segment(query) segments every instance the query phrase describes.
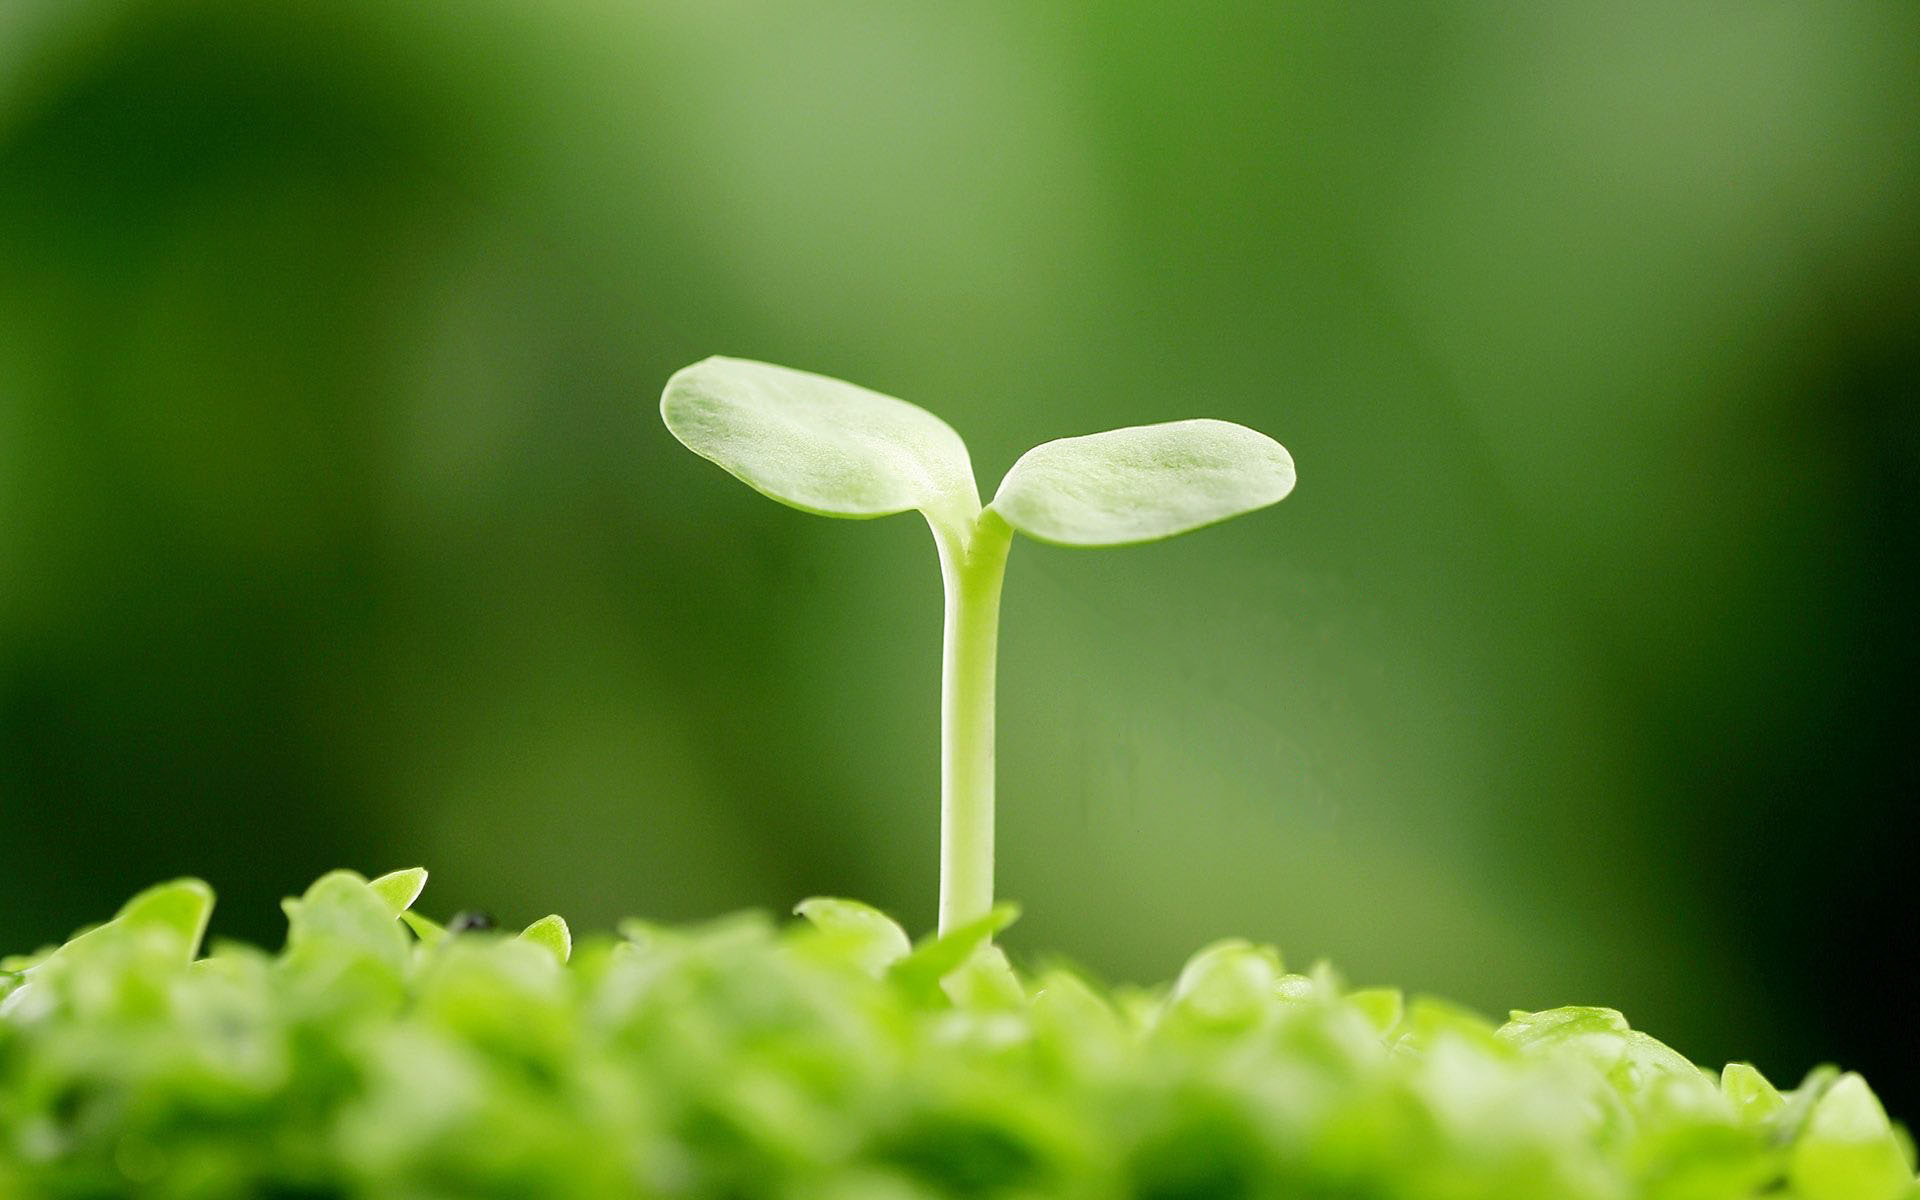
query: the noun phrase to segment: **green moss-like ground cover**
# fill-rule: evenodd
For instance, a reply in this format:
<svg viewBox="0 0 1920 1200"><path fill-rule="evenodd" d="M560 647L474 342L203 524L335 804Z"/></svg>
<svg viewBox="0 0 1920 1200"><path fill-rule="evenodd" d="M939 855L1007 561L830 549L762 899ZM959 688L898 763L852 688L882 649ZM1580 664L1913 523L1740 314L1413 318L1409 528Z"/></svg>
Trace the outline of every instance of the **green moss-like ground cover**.
<svg viewBox="0 0 1920 1200"><path fill-rule="evenodd" d="M1628 1197L1908 1200L1918 1196L1911 1147L1858 1076L1822 1068L1785 1093L1740 1064L1712 1075L1602 1008L1559 1008L1495 1024L1438 1002L1345 987L1328 971L1289 975L1268 949L1225 942L1199 952L1169 989L1102 992L1062 969L1018 974L984 940L1000 916L916 947L881 913L843 901L810 901L793 924L748 915L689 930L633 924L569 950L562 924L545 921L526 936L443 932L407 912L420 876L374 881L338 871L289 904L289 942L279 954L223 943L199 955L212 893L188 880L143 892L113 921L54 950L0 964L0 1197L778 1197L886 1200L941 1196L1450 1198L1540 1200Z"/></svg>

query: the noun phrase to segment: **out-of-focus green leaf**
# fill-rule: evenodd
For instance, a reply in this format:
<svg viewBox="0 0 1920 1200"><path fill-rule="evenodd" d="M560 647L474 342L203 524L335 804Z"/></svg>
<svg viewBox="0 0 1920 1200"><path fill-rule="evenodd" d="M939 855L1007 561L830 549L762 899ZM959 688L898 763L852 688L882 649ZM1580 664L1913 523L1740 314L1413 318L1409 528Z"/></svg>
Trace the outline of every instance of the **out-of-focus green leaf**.
<svg viewBox="0 0 1920 1200"><path fill-rule="evenodd" d="M1168 1003L1169 1012L1193 1019L1208 1028L1240 1028L1263 1017L1279 994L1279 985L1283 972L1279 956L1272 947L1256 946L1241 939L1227 939L1210 945L1197 952L1186 963L1176 981Z"/></svg>
<svg viewBox="0 0 1920 1200"><path fill-rule="evenodd" d="M198 879L181 879L151 887L128 901L110 922L76 936L56 953L63 955L84 954L90 946L118 938L161 939L169 945L170 953L185 963L197 954L215 903L211 887Z"/></svg>
<svg viewBox="0 0 1920 1200"><path fill-rule="evenodd" d="M73 959L129 939L137 939L149 946L159 947L164 956L184 964L196 957L214 905L214 894L209 886L198 879L181 879L153 886L129 900L112 920L79 933L44 959L23 964L22 971L27 973L48 961Z"/></svg>
<svg viewBox="0 0 1920 1200"><path fill-rule="evenodd" d="M0 988L0 1015L46 1011L54 1002L49 990L61 985L48 975L72 974L90 961L117 964L133 961L149 966L184 968L198 953L214 904L213 891L202 881L188 878L155 885L127 901L112 920L79 933L50 953L12 960L18 969L8 971ZM109 1004L128 996L112 997L96 993L90 1000Z"/></svg>
<svg viewBox="0 0 1920 1200"><path fill-rule="evenodd" d="M1018 905L1001 902L984 916L956 927L941 935L930 936L914 947L911 953L892 964L887 976L909 994L925 1000L944 995L940 987L941 981L964 963L983 945L1018 919Z"/></svg>
<svg viewBox="0 0 1920 1200"><path fill-rule="evenodd" d="M967 959L941 980L942 989L957 1006L980 1011L1021 1008L1025 1005L1027 995L1003 949L990 941L979 945Z"/></svg>
<svg viewBox="0 0 1920 1200"><path fill-rule="evenodd" d="M856 963L867 973L878 976L912 951L910 939L902 927L885 913L857 901L828 897L813 897L796 904L794 911L820 931L839 957Z"/></svg>
<svg viewBox="0 0 1920 1200"><path fill-rule="evenodd" d="M1722 1090L1736 1113L1749 1120L1757 1122L1773 1117L1784 1109L1785 1101L1777 1089L1750 1063L1729 1063L1723 1069L1721 1079Z"/></svg>
<svg viewBox="0 0 1920 1200"><path fill-rule="evenodd" d="M567 963L572 951L572 938L567 924L559 914L549 914L531 924L519 934L520 939L540 946L553 954L560 963Z"/></svg>
<svg viewBox="0 0 1920 1200"><path fill-rule="evenodd" d="M421 893L428 879L428 872L423 868L416 867L392 872L378 877L369 882L369 887L388 905L396 917L409 909Z"/></svg>
<svg viewBox="0 0 1920 1200"><path fill-rule="evenodd" d="M440 924L408 909L400 913L399 918L414 934L422 944L429 946L435 945L446 936L446 928Z"/></svg>
<svg viewBox="0 0 1920 1200"><path fill-rule="evenodd" d="M1789 1175L1795 1188L1808 1200L1905 1200L1914 1182L1914 1170L1883 1109L1861 1076L1848 1072L1840 1076L1816 1103L1804 1129L1795 1141Z"/></svg>
<svg viewBox="0 0 1920 1200"><path fill-rule="evenodd" d="M1399 989L1387 988L1367 988L1348 993L1346 1001L1365 1015L1371 1025L1384 1036L1402 1023L1406 1008L1404 995Z"/></svg>
<svg viewBox="0 0 1920 1200"><path fill-rule="evenodd" d="M1110 1049L1121 1041L1125 1028L1114 1007L1080 976L1070 971L1056 968L1043 973L1032 988L1032 1010L1037 1029L1043 1029L1077 1049L1091 1039Z"/></svg>
<svg viewBox="0 0 1920 1200"><path fill-rule="evenodd" d="M407 942L388 901L374 891L360 874L340 869L321 877L299 898L282 902L289 919L287 951L289 960L319 961L328 955L343 952L367 956L398 969L406 960Z"/></svg>

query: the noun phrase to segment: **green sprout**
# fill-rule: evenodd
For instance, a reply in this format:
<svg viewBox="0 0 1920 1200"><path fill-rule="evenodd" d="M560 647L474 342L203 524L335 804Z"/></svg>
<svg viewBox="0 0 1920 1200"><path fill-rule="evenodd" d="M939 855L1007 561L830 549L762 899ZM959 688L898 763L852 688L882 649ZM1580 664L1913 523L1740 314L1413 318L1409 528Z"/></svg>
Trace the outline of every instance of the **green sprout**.
<svg viewBox="0 0 1920 1200"><path fill-rule="evenodd" d="M1289 452L1264 434L1230 422L1195 418L1045 442L1020 456L988 504L982 505L965 443L949 425L916 405L832 378L755 361L715 356L679 371L666 384L661 407L666 426L682 443L768 497L809 513L866 519L917 509L932 529L945 585L942 705L940 931L984 920L992 910L994 839L994 701L1000 593L1014 531L1043 542L1076 547L1115 546L1163 539L1276 503L1293 489L1296 474Z"/></svg>

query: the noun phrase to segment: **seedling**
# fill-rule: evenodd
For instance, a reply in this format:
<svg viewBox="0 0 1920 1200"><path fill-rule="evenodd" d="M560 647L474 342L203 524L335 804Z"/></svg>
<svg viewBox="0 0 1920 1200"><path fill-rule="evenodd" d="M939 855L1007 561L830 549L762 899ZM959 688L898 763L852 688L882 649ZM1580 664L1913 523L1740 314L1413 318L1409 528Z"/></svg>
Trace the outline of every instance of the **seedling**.
<svg viewBox="0 0 1920 1200"><path fill-rule="evenodd" d="M932 528L945 588L942 703L940 929L943 933L985 919L991 911L994 840L994 700L1000 593L1014 531L1057 546L1115 546L1163 539L1276 503L1293 489L1296 471L1287 450L1263 434L1230 422L1197 418L1048 441L1021 456L983 507L965 443L947 423L913 404L829 377L748 360L713 356L672 376L662 396L662 419L681 442L761 493L805 512L844 518L873 518L917 509Z"/></svg>

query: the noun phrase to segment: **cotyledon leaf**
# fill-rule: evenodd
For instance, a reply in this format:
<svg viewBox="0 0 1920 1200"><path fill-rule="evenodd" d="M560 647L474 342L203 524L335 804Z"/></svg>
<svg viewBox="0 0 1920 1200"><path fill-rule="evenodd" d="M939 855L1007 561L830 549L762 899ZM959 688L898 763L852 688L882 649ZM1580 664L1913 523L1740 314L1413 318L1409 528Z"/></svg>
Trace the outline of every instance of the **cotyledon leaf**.
<svg viewBox="0 0 1920 1200"><path fill-rule="evenodd" d="M772 499L820 515L863 518L919 509L939 528L963 533L980 512L978 494L964 441L945 422L913 404L832 378L763 362L715 356L681 370L668 380L660 406L666 426L682 443Z"/></svg>
<svg viewBox="0 0 1920 1200"><path fill-rule="evenodd" d="M1122 545L1170 537L1278 502L1292 491L1296 474L1290 454L1275 440L1238 424L1219 420L1195 419L1126 428L1043 443L1024 454L1004 477L990 507L1016 529L1038 540L1069 546Z"/></svg>

